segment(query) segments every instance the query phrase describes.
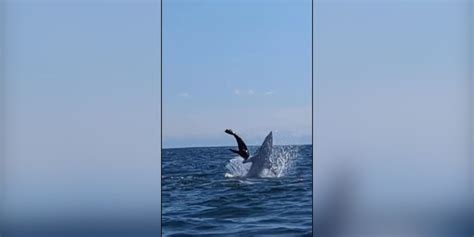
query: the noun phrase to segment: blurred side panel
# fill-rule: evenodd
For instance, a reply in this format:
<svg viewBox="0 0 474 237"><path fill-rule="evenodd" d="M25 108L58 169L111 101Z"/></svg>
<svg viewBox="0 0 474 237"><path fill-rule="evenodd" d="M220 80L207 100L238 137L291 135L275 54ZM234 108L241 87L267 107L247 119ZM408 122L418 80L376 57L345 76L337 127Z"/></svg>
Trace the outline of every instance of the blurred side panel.
<svg viewBox="0 0 474 237"><path fill-rule="evenodd" d="M470 33L470 45L469 43L470 51L469 59L470 63L470 91L471 89L470 98L470 115L471 127L470 131L471 133L470 140L471 148L470 152L471 162L471 217L471 226L473 226L470 232L474 233L474 1L470 1L470 14L469 12L470 20L470 24L468 25Z"/></svg>
<svg viewBox="0 0 474 237"><path fill-rule="evenodd" d="M4 148L2 152L2 223L2 237L33 236L160 236L160 119L160 0L75 0L67 1L45 0L8 0L2 1L2 50L5 70L1 70L3 82L1 95L4 100Z"/></svg>
<svg viewBox="0 0 474 237"><path fill-rule="evenodd" d="M472 235L472 195L471 191L473 166L472 159L472 67L472 12L472 1L464 0L445 1L427 0L404 1L392 0L371 1L347 0L333 1L315 0L314 78L315 132L314 232L318 236L433 236L452 237Z"/></svg>
<svg viewBox="0 0 474 237"><path fill-rule="evenodd" d="M2 215L4 208L3 204L4 202L4 196L5 174L5 148L4 144L5 138L5 116L4 114L5 108L5 49L6 51L5 44L5 1L0 1L0 236L2 232L1 224L3 219Z"/></svg>

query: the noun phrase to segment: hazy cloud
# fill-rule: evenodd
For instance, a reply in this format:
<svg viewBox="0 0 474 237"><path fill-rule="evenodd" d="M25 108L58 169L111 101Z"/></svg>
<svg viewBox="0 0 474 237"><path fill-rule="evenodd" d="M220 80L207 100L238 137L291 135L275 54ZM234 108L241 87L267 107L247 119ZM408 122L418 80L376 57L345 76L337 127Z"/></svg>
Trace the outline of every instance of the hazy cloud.
<svg viewBox="0 0 474 237"><path fill-rule="evenodd" d="M186 92L182 92L178 95L181 97L189 97L190 95L190 94Z"/></svg>

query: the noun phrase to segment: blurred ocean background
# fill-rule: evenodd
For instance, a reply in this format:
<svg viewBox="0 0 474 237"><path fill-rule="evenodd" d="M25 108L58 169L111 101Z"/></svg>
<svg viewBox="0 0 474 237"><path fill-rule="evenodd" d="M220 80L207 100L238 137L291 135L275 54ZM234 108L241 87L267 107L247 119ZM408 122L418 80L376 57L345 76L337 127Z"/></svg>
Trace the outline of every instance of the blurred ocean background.
<svg viewBox="0 0 474 237"><path fill-rule="evenodd" d="M160 2L152 0L93 0L56 1L46 0L0 0L0 208L0 236L5 237L28 236L34 237L71 236L159 236L160 232L160 76Z"/></svg>
<svg viewBox="0 0 474 237"><path fill-rule="evenodd" d="M234 155L227 147L181 148L163 150L162 191L163 211L162 220L163 236L187 236L191 235L214 236L312 236L312 170L312 145L296 145L294 146L275 146L271 158L271 166L269 170L264 170L262 178L244 178L250 164L242 164L243 159ZM256 147L249 147L253 152Z"/></svg>
<svg viewBox="0 0 474 237"><path fill-rule="evenodd" d="M314 228L316 236L406 236L457 237L474 235L473 196L474 165L473 118L473 60L474 2L469 0L415 0L411 1L389 0L372 1L368 0L316 0L314 8L314 158Z"/></svg>

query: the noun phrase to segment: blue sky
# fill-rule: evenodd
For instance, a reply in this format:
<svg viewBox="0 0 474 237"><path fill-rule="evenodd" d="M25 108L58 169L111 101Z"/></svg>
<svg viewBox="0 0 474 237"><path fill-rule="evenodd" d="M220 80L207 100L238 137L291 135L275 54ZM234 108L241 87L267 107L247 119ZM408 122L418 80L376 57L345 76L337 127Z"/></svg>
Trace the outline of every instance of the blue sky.
<svg viewBox="0 0 474 237"><path fill-rule="evenodd" d="M234 140L222 132L227 128L231 128L239 132L249 144L259 144L270 130L275 132L275 141L280 144L311 143L311 0L281 1L271 1L261 0L253 1L180 0L163 2L163 143L165 147L207 146L214 145L234 145Z"/></svg>

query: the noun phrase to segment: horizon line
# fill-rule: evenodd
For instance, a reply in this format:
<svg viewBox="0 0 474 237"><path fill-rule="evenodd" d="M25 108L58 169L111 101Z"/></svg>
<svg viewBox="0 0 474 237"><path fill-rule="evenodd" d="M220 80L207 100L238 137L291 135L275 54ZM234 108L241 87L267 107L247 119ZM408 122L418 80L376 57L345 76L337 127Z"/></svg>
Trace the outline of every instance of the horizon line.
<svg viewBox="0 0 474 237"><path fill-rule="evenodd" d="M177 149L196 148L209 148L228 147L235 147L232 145L195 145L197 146L179 147L181 146L171 147L162 147L161 149ZM273 146L297 146L314 145L311 143L304 143L300 144L276 144ZM248 145L250 147L259 146L261 145Z"/></svg>

